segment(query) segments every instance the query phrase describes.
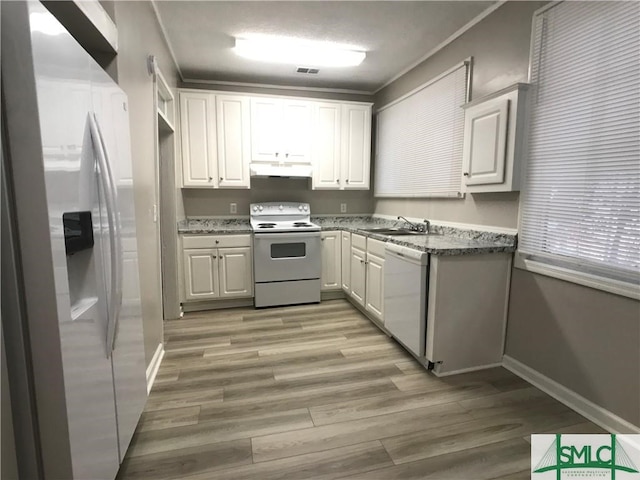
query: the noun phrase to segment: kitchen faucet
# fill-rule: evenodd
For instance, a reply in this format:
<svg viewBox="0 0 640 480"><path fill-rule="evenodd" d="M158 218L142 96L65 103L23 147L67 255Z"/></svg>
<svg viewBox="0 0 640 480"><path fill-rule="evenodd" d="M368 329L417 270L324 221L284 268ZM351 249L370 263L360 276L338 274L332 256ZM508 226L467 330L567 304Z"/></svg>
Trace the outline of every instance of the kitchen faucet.
<svg viewBox="0 0 640 480"><path fill-rule="evenodd" d="M404 220L407 225L408 225L410 230L422 233L428 233L429 231L430 222L429 221L425 219L423 223L414 223L410 221L403 216L398 216L397 219L400 220Z"/></svg>

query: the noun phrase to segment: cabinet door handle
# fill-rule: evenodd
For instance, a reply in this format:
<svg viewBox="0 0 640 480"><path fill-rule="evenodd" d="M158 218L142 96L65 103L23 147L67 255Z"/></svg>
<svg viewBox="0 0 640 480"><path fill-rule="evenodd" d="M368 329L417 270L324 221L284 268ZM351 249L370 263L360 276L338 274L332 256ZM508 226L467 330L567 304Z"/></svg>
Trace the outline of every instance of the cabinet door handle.
<svg viewBox="0 0 640 480"><path fill-rule="evenodd" d="M349 183L349 179L346 179L346 183L348 184Z"/></svg>
<svg viewBox="0 0 640 480"><path fill-rule="evenodd" d="M218 257L216 255L212 255L212 258L215 259Z"/></svg>
<svg viewBox="0 0 640 480"><path fill-rule="evenodd" d="M218 180L223 181L223 177L219 177L221 178Z"/></svg>
<svg viewBox="0 0 640 480"><path fill-rule="evenodd" d="M215 243L218 244L219 244L219 240L215 240Z"/></svg>
<svg viewBox="0 0 640 480"><path fill-rule="evenodd" d="M276 159L279 155L279 152L276 152L275 155Z"/></svg>
<svg viewBox="0 0 640 480"><path fill-rule="evenodd" d="M209 177L209 181L212 181L213 178L211 177Z"/></svg>
<svg viewBox="0 0 640 480"><path fill-rule="evenodd" d="M464 172L463 175L464 176L468 177L469 175L469 173L468 172Z"/></svg>
<svg viewBox="0 0 640 480"><path fill-rule="evenodd" d="M286 153L285 156L285 158L288 158L289 157L289 153Z"/></svg>

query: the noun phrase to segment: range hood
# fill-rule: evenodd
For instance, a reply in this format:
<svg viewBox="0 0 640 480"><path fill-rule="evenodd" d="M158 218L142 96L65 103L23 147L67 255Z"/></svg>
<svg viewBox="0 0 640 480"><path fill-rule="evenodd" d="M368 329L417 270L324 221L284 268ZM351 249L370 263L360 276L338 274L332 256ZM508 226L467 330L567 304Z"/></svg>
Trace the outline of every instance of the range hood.
<svg viewBox="0 0 640 480"><path fill-rule="evenodd" d="M297 178L310 178L312 175L312 166L308 164L290 164L250 163L250 177L274 177Z"/></svg>

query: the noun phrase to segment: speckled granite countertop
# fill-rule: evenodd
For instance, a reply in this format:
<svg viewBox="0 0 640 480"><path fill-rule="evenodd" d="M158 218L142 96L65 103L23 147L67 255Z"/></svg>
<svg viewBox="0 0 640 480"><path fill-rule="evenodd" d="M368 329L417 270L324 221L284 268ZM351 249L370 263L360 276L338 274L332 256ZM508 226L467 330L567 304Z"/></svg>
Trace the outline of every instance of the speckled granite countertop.
<svg viewBox="0 0 640 480"><path fill-rule="evenodd" d="M311 221L319 225L323 231L340 230L352 232L386 242L402 245L436 255L457 255L502 252L514 252L516 248L516 236L507 234L456 228L431 223L430 234L423 234L396 236L384 235L362 231L367 228L400 226L399 222L368 216L324 216L320 217L312 216ZM178 223L178 232L182 234L242 234L252 233L248 218L222 219L189 218Z"/></svg>

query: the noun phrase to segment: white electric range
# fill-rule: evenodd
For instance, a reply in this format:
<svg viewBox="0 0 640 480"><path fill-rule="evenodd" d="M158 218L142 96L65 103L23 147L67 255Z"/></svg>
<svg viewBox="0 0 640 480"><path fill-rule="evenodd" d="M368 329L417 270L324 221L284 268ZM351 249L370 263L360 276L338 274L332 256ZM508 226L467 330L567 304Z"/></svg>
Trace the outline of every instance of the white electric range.
<svg viewBox="0 0 640 480"><path fill-rule="evenodd" d="M310 208L308 203L280 202L251 203L251 226L254 233L254 257L255 307L262 307L320 302L321 247L320 227L310 222Z"/></svg>

